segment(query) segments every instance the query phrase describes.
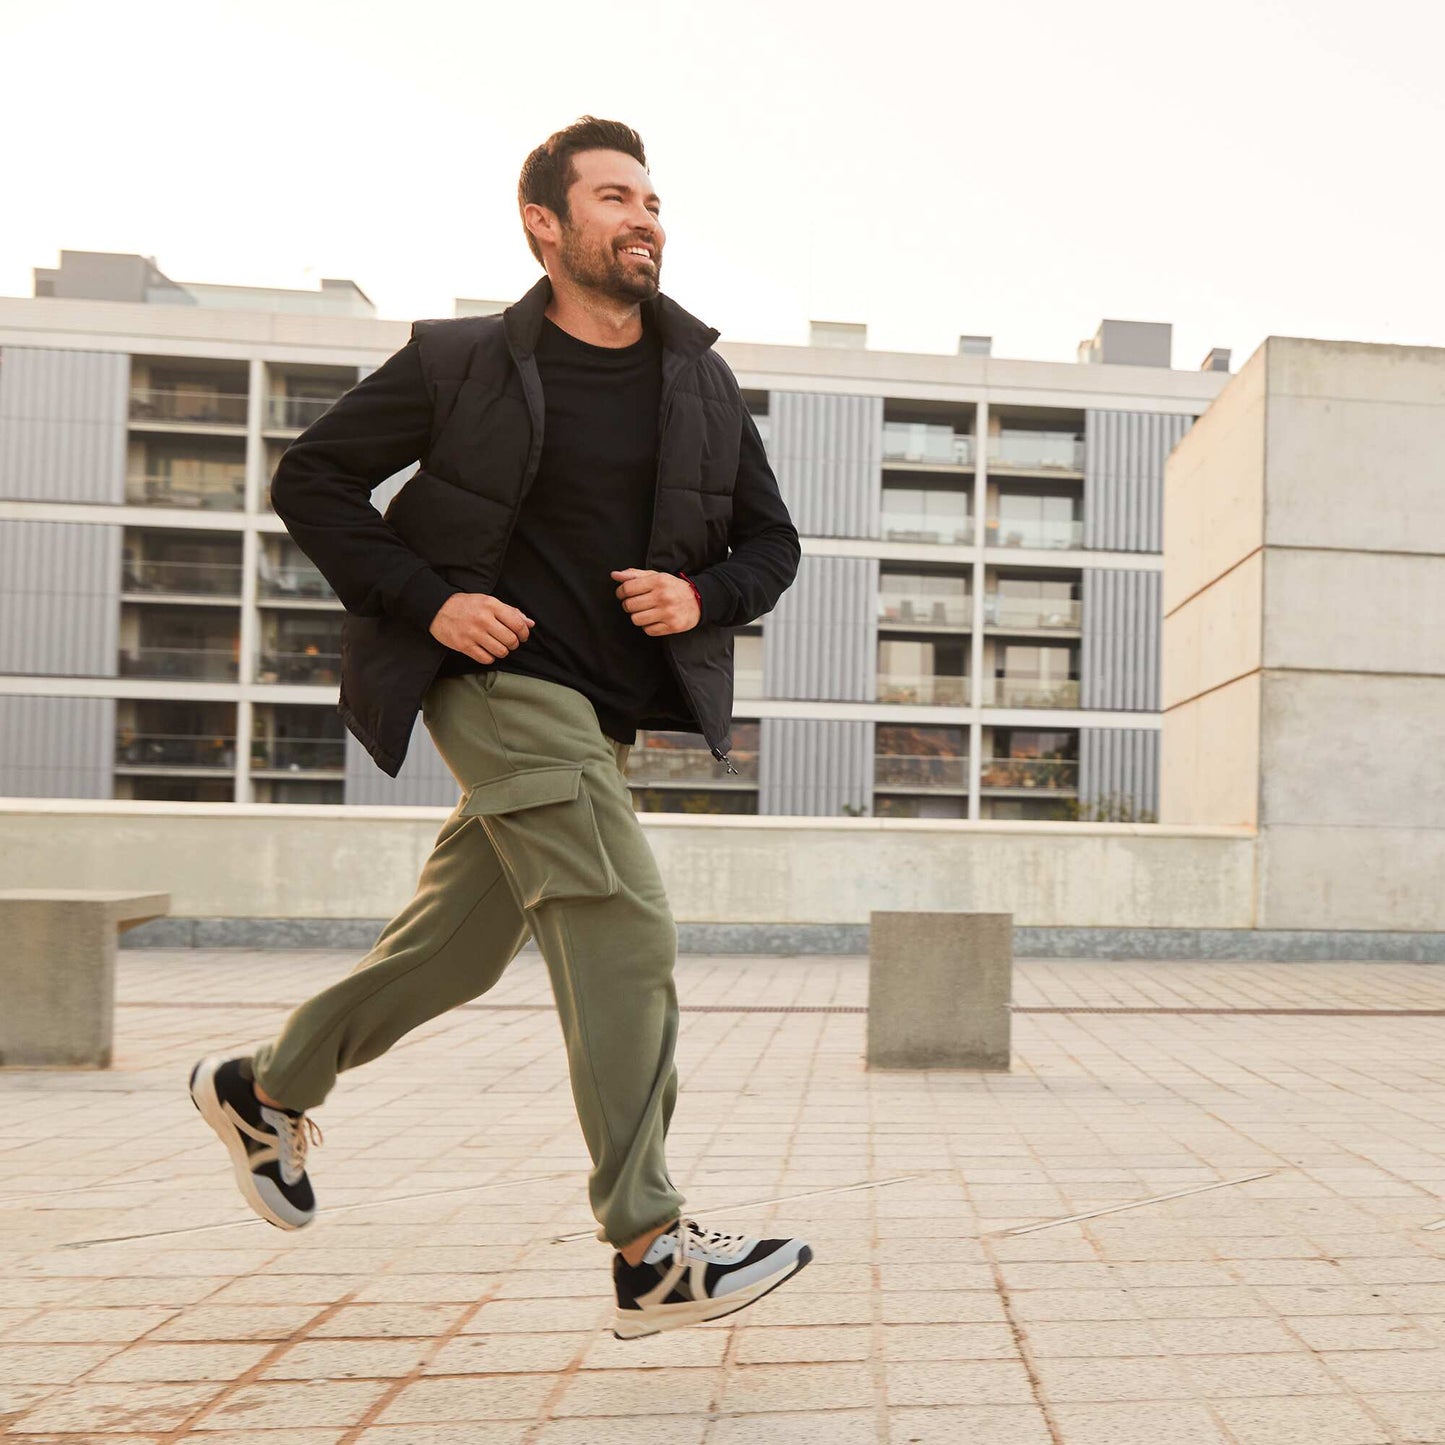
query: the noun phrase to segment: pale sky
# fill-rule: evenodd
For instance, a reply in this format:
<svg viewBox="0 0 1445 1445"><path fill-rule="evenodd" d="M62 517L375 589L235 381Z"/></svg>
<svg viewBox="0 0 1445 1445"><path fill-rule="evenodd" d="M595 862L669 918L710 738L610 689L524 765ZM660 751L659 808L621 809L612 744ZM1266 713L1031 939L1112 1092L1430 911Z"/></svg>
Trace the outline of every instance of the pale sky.
<svg viewBox="0 0 1445 1445"><path fill-rule="evenodd" d="M1174 322L1174 366L1193 369L1212 345L1232 347L1235 370L1269 333L1445 346L1442 171L1445 135L1445 10L1433 0L1000 0L996 3L734 0L728 4L543 0L502 6L439 0L151 0L0 0L0 134L4 135L0 295L31 296L33 267L58 265L61 248L142 253L177 281L315 288L323 275L355 279L386 317L450 316L455 295L515 299L541 275L524 242L514 200L519 167L532 147L585 112L625 121L642 133L667 232L662 289L733 341L805 342L809 318L867 322L872 348L953 352L960 332L993 334L995 355L1068 361L1101 317Z"/></svg>

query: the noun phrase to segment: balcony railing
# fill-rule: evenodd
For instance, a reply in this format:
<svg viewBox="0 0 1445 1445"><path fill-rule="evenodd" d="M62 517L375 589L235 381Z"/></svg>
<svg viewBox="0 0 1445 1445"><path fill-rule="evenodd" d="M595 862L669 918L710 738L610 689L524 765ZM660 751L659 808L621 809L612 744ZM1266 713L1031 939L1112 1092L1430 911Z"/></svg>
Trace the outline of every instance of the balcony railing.
<svg viewBox="0 0 1445 1445"><path fill-rule="evenodd" d="M739 668L735 666L733 694L735 698L757 699L764 696L763 681L763 670L759 668Z"/></svg>
<svg viewBox="0 0 1445 1445"><path fill-rule="evenodd" d="M915 594L883 593L879 598L878 621L884 623L911 625L965 627L971 623L971 600L967 595L946 598Z"/></svg>
<svg viewBox="0 0 1445 1445"><path fill-rule="evenodd" d="M628 755L626 780L632 785L645 786L669 783L686 784L716 784L722 782L756 782L758 778L758 757L756 752L733 750L729 754L738 776L725 772L722 765L704 748L672 748L650 746L636 748Z"/></svg>
<svg viewBox="0 0 1445 1445"><path fill-rule="evenodd" d="M969 678L960 676L896 674L879 672L877 679L877 701L889 703L966 706L969 699Z"/></svg>
<svg viewBox="0 0 1445 1445"><path fill-rule="evenodd" d="M984 759L981 764L981 787L989 789L1039 789L1066 792L1076 792L1078 763L1074 759L1006 758L1002 759Z"/></svg>
<svg viewBox="0 0 1445 1445"><path fill-rule="evenodd" d="M959 790L968 788L968 758L927 755L904 755L876 754L874 761L874 779L876 788L940 789Z"/></svg>
<svg viewBox="0 0 1445 1445"><path fill-rule="evenodd" d="M279 651L265 650L260 654L258 680L263 683L324 685L339 681L340 654L316 651Z"/></svg>
<svg viewBox="0 0 1445 1445"><path fill-rule="evenodd" d="M336 397L320 398L279 395L271 395L266 398L266 428L273 430L303 430L325 413L341 397L339 392Z"/></svg>
<svg viewBox="0 0 1445 1445"><path fill-rule="evenodd" d="M973 436L956 434L952 428L944 425L885 422L883 428L883 460L946 466L972 467L975 456Z"/></svg>
<svg viewBox="0 0 1445 1445"><path fill-rule="evenodd" d="M262 575L259 582L259 595L269 598L313 598L332 599L335 595L323 575L313 566L298 565L285 567L273 567L268 574Z"/></svg>
<svg viewBox="0 0 1445 1445"><path fill-rule="evenodd" d="M989 437L988 454L990 467L1032 471L1082 471L1084 466L1084 442L1082 438L1065 434L1039 434L1020 433Z"/></svg>
<svg viewBox="0 0 1445 1445"><path fill-rule="evenodd" d="M1081 625L1081 602L1077 600L1040 598L1034 599L988 594L985 598L985 619L988 624L1004 628L1023 630L1078 629Z"/></svg>
<svg viewBox="0 0 1445 1445"><path fill-rule="evenodd" d="M297 772L340 771L345 768L345 743L342 739L277 738L273 739L253 739L251 750L251 763L253 770Z"/></svg>
<svg viewBox="0 0 1445 1445"><path fill-rule="evenodd" d="M195 424L213 424L245 426L247 421L247 395L200 390L150 389L140 388L131 391L129 411L130 419Z"/></svg>
<svg viewBox="0 0 1445 1445"><path fill-rule="evenodd" d="M951 516L891 510L884 510L881 519L881 540L899 542L915 542L966 545L973 543L973 520L966 515Z"/></svg>
<svg viewBox="0 0 1445 1445"><path fill-rule="evenodd" d="M236 681L238 673L236 657L233 647L208 649L153 646L142 646L121 652L119 659L120 676L143 678L165 678L209 681Z"/></svg>
<svg viewBox="0 0 1445 1445"><path fill-rule="evenodd" d="M210 735L136 733L121 729L116 738L115 761L116 765L147 768L200 767L228 770L235 766L235 738Z"/></svg>
<svg viewBox="0 0 1445 1445"><path fill-rule="evenodd" d="M986 542L987 546L1047 549L1076 549L1082 546L1082 520L1045 519L989 518L986 524Z"/></svg>
<svg viewBox="0 0 1445 1445"><path fill-rule="evenodd" d="M152 560L141 559L123 564L122 591L168 594L198 594L240 598L242 569L239 564Z"/></svg>
<svg viewBox="0 0 1445 1445"><path fill-rule="evenodd" d="M144 476L126 478L126 501L133 505L162 506L224 510L241 510L244 505L244 473L227 469L211 474L203 473L184 477Z"/></svg>
<svg viewBox="0 0 1445 1445"><path fill-rule="evenodd" d="M988 703L994 706L1028 708L1076 708L1079 704L1079 682L1075 680L1056 681L1048 679L1021 677L993 678L989 691Z"/></svg>

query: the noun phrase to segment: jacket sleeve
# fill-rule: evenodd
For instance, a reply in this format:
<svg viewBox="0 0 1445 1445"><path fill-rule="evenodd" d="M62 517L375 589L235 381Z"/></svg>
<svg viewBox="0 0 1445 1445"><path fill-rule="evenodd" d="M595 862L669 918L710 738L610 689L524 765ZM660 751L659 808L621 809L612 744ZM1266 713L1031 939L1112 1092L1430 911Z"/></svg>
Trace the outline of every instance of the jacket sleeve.
<svg viewBox="0 0 1445 1445"><path fill-rule="evenodd" d="M430 441L431 403L414 338L348 391L286 447L271 482L271 504L302 552L315 564L349 612L365 616L395 615L426 631L440 606L457 591L400 537L370 501L371 491L424 454Z"/></svg>
<svg viewBox="0 0 1445 1445"><path fill-rule="evenodd" d="M781 496L760 435L751 414L745 408L729 538L730 554L725 561L691 575L702 600L701 622L730 627L743 627L771 610L796 577L801 555L799 536Z"/></svg>

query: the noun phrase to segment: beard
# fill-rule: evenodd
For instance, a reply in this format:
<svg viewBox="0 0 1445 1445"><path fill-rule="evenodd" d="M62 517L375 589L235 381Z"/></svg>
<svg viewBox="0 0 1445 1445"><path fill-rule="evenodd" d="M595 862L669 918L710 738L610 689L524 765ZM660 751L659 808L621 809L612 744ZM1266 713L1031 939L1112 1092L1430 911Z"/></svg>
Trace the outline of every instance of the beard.
<svg viewBox="0 0 1445 1445"><path fill-rule="evenodd" d="M571 279L576 283L619 301L636 302L648 300L657 295L660 288L660 256L650 268L644 263L635 263L609 243L587 242L580 230L564 224L559 259Z"/></svg>

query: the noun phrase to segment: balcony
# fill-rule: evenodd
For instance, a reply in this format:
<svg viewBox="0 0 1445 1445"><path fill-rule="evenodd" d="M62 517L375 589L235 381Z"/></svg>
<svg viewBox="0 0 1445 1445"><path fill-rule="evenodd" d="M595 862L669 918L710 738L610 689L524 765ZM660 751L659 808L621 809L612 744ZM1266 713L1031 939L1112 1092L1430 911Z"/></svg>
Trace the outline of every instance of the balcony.
<svg viewBox="0 0 1445 1445"><path fill-rule="evenodd" d="M294 600L303 599L337 600L325 577L312 565L293 565L280 567L270 566L263 570L259 580L259 596L264 599Z"/></svg>
<svg viewBox="0 0 1445 1445"><path fill-rule="evenodd" d="M212 648L143 646L122 651L119 656L119 675L123 677L204 681L237 681L238 671L234 647Z"/></svg>
<svg viewBox="0 0 1445 1445"><path fill-rule="evenodd" d="M891 674L880 672L877 677L876 701L888 703L951 706L967 706L969 699L969 678L960 676L903 674Z"/></svg>
<svg viewBox="0 0 1445 1445"><path fill-rule="evenodd" d="M764 695L763 669L759 667L738 667L735 663L733 695L735 699L761 699Z"/></svg>
<svg viewBox="0 0 1445 1445"><path fill-rule="evenodd" d="M1003 759L983 759L981 766L981 788L991 790L1037 790L1064 793L1076 793L1078 762L1072 759L1007 758Z"/></svg>
<svg viewBox="0 0 1445 1445"><path fill-rule="evenodd" d="M965 628L971 625L971 599L966 593L960 596L941 597L915 593L884 592L880 594L877 618L880 625L894 625L908 627L936 627Z"/></svg>
<svg viewBox="0 0 1445 1445"><path fill-rule="evenodd" d="M990 469L1036 472L1083 472L1085 447L1083 439L1070 434L1032 433L1020 432L989 437L987 454Z"/></svg>
<svg viewBox="0 0 1445 1445"><path fill-rule="evenodd" d="M700 785L716 786L737 783L756 783L758 779L758 756L756 751L731 750L729 755L738 775L728 774L707 748L680 748L645 746L636 748L628 755L626 777L630 785L641 787L663 784Z"/></svg>
<svg viewBox="0 0 1445 1445"><path fill-rule="evenodd" d="M269 430L301 431L308 427L334 405L342 393L338 392L336 396L318 398L301 396L271 395L266 398L265 427Z"/></svg>
<svg viewBox="0 0 1445 1445"><path fill-rule="evenodd" d="M986 521L986 546L994 547L1062 550L1079 549L1082 545L1082 520L1031 518L990 518Z"/></svg>
<svg viewBox="0 0 1445 1445"><path fill-rule="evenodd" d="M928 513L900 510L884 509L881 519L881 540L896 542L965 545L972 544L974 536L972 518L965 514Z"/></svg>
<svg viewBox="0 0 1445 1445"><path fill-rule="evenodd" d="M218 425L245 428L247 421L247 398L245 394L225 393L203 389L170 389L141 388L130 391L129 416L134 421L186 425Z"/></svg>
<svg viewBox="0 0 1445 1445"><path fill-rule="evenodd" d="M133 505L239 511L244 507L244 470L226 468L210 473L203 471L182 476L148 476L128 477L126 483L126 502Z"/></svg>
<svg viewBox="0 0 1445 1445"><path fill-rule="evenodd" d="M319 685L334 684L339 681L340 657L337 653L323 652L319 650L288 651L262 650L259 660L258 681L265 683L301 685Z"/></svg>
<svg viewBox="0 0 1445 1445"><path fill-rule="evenodd" d="M897 462L934 467L971 468L975 460L974 437L956 433L947 425L885 422L883 426L882 453L884 463Z"/></svg>
<svg viewBox="0 0 1445 1445"><path fill-rule="evenodd" d="M1076 600L1003 596L995 593L985 596L985 622L1000 629L1020 631L1077 630L1081 627L1081 602Z"/></svg>
<svg viewBox="0 0 1445 1445"><path fill-rule="evenodd" d="M1024 677L1001 677L992 680L986 700L986 705L1019 708L1077 708L1079 704L1079 682L1075 680L1058 680Z"/></svg>
<svg viewBox="0 0 1445 1445"><path fill-rule="evenodd" d="M874 761L874 788L887 788L917 790L966 791L968 787L968 758L932 755L898 754L876 754Z"/></svg>
<svg viewBox="0 0 1445 1445"><path fill-rule="evenodd" d="M235 737L148 733L138 734L126 729L117 734L115 748L115 763L118 768L141 770L182 768L221 771L233 769L235 764Z"/></svg>
<svg viewBox="0 0 1445 1445"><path fill-rule="evenodd" d="M129 594L143 593L164 596L184 594L232 599L240 599L242 567L238 564L185 561L141 560L123 563L122 592Z"/></svg>
<svg viewBox="0 0 1445 1445"><path fill-rule="evenodd" d="M253 740L251 751L251 768L256 773L282 772L290 774L299 773L343 772L345 767L345 743L343 739L327 738L270 738Z"/></svg>

